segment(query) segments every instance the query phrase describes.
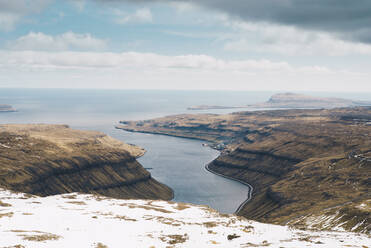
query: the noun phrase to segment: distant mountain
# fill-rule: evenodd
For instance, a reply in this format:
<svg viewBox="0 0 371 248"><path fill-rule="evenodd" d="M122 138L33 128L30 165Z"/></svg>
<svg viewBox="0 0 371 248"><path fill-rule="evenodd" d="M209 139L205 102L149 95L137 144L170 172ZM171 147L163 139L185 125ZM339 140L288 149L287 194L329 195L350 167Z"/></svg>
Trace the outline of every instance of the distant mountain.
<svg viewBox="0 0 371 248"><path fill-rule="evenodd" d="M371 102L361 101L354 101L349 99L335 98L315 97L301 94L289 93L279 93L281 94L276 94L271 97L267 102L255 104L253 105L249 105L249 107L260 108L331 108L344 107L367 106L371 106Z"/></svg>
<svg viewBox="0 0 371 248"><path fill-rule="evenodd" d="M0 112L14 112L16 111L12 106L4 104L0 104Z"/></svg>
<svg viewBox="0 0 371 248"><path fill-rule="evenodd" d="M187 110L202 110L219 109L228 109L239 108L243 108L247 106L242 107L234 106L226 106L210 105L195 105L197 106L192 106L187 108Z"/></svg>

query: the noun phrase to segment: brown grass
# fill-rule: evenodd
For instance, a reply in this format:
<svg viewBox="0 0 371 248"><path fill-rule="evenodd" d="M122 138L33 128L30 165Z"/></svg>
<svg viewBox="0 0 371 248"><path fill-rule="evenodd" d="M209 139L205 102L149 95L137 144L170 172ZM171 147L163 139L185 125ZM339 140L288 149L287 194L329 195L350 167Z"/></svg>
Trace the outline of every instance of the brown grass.
<svg viewBox="0 0 371 248"><path fill-rule="evenodd" d="M215 222L204 222L203 225L204 226L208 228L212 228L217 226L217 223Z"/></svg>
<svg viewBox="0 0 371 248"><path fill-rule="evenodd" d="M190 207L188 204L182 203L177 203L176 206L173 206L174 209L179 210L181 211Z"/></svg>
<svg viewBox="0 0 371 248"><path fill-rule="evenodd" d="M66 203L68 203L78 205L87 205L85 202L81 201L70 201Z"/></svg>
<svg viewBox="0 0 371 248"><path fill-rule="evenodd" d="M0 212L0 218L5 217L9 217L10 218L15 214L12 212L7 213L1 214Z"/></svg>
<svg viewBox="0 0 371 248"><path fill-rule="evenodd" d="M0 207L11 207L12 205L8 203L2 202L0 199Z"/></svg>
<svg viewBox="0 0 371 248"><path fill-rule="evenodd" d="M163 242L165 242L169 244L173 245L186 242L189 239L188 234L180 235L177 234L173 235L165 235L160 237L159 239Z"/></svg>
<svg viewBox="0 0 371 248"><path fill-rule="evenodd" d="M147 206L137 205L129 205L129 208L141 208L147 210L151 210L164 213L175 213L173 212L162 208L156 207Z"/></svg>
<svg viewBox="0 0 371 248"><path fill-rule="evenodd" d="M101 243L98 243L96 246L96 248L107 248L109 247Z"/></svg>
<svg viewBox="0 0 371 248"><path fill-rule="evenodd" d="M50 240L57 240L61 238L62 237L57 235L51 234L43 234L39 235L20 235L18 236L22 236L24 240L30 241L34 241L39 242Z"/></svg>

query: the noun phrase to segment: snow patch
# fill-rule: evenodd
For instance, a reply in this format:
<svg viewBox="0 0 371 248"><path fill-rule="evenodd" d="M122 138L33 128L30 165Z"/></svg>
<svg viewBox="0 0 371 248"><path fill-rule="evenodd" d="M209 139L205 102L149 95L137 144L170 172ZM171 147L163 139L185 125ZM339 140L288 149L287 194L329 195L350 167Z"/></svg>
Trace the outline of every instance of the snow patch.
<svg viewBox="0 0 371 248"><path fill-rule="evenodd" d="M12 212L11 216L0 218L0 247L6 247L20 245L27 247L111 247L242 247L264 246L275 247L359 247L371 245L370 236L346 232L317 232L296 230L288 227L261 223L249 220L233 215L223 215L208 207L182 203L148 200L122 200L92 195L75 193L41 198L0 189L0 200L5 203L0 209L0 215Z"/></svg>

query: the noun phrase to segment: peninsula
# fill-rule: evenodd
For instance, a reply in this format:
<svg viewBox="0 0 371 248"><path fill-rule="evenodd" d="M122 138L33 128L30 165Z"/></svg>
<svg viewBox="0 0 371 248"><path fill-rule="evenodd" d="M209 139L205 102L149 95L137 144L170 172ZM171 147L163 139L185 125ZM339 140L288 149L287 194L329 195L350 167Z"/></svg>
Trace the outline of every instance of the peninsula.
<svg viewBox="0 0 371 248"><path fill-rule="evenodd" d="M333 108L346 107L367 106L371 106L371 102L363 101L357 101L346 99L341 98L321 97L315 97L307 95L302 94L288 93L279 93L281 94L276 94L271 97L267 102L250 105L247 107L256 108L308 108L313 109L324 108L329 109Z"/></svg>
<svg viewBox="0 0 371 248"><path fill-rule="evenodd" d="M143 155L144 149L123 143L99 132L74 130L65 125L53 125L33 124L31 125L0 125L0 188L42 196L46 196L76 192L98 194L116 198L162 199L167 200L172 199L173 193L171 189L152 178L150 173L146 170L136 161L136 157Z"/></svg>
<svg viewBox="0 0 371 248"><path fill-rule="evenodd" d="M201 110L218 109L227 109L242 108L246 108L246 106L242 107L234 106L226 106L210 105L199 105L195 106L192 106L187 108L187 110Z"/></svg>
<svg viewBox="0 0 371 248"><path fill-rule="evenodd" d="M11 105L1 104L0 105L0 112L14 112L16 111Z"/></svg>
<svg viewBox="0 0 371 248"><path fill-rule="evenodd" d="M358 107L354 108L318 109L306 110L302 109L241 112L223 115L208 114L178 115L142 121L125 121L118 128L134 132L144 132L205 140L222 150L221 156L208 165L208 169L220 174L237 179L252 185L254 189L252 199L240 206L238 214L248 218L264 222L321 230L332 230L341 229L350 231L370 233L371 223L370 175L371 171L371 107Z"/></svg>
<svg viewBox="0 0 371 248"><path fill-rule="evenodd" d="M254 104L242 106L233 106L203 105L188 107L187 110L201 110L224 109L232 109L236 108L243 109L275 109L279 108L286 109L291 109L295 108L302 109L319 109L323 108L327 109L343 107L370 106L371 106L371 101L357 101L346 99L341 98L321 97L315 97L307 95L302 94L288 93L280 93L278 94L272 95L268 101L261 103Z"/></svg>

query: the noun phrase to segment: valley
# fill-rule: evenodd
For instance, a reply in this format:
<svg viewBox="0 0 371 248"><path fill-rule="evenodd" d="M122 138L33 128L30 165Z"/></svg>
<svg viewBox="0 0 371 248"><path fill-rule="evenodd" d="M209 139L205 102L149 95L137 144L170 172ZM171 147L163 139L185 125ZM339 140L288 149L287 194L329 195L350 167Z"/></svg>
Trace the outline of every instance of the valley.
<svg viewBox="0 0 371 248"><path fill-rule="evenodd" d="M288 224L302 228L313 228L319 230L327 230L340 229L350 231L370 233L370 211L371 203L369 194L371 165L371 107L358 107L356 108L346 108L310 110L281 110L246 112L240 112L224 115L207 114L193 115L177 115L142 121L123 121L119 128L133 132L144 132L199 139L210 142L212 146L221 150L221 155L207 166L210 170L251 184L254 188L252 199L239 208L238 214L259 221L278 224ZM313 224L315 219L324 221Z"/></svg>

